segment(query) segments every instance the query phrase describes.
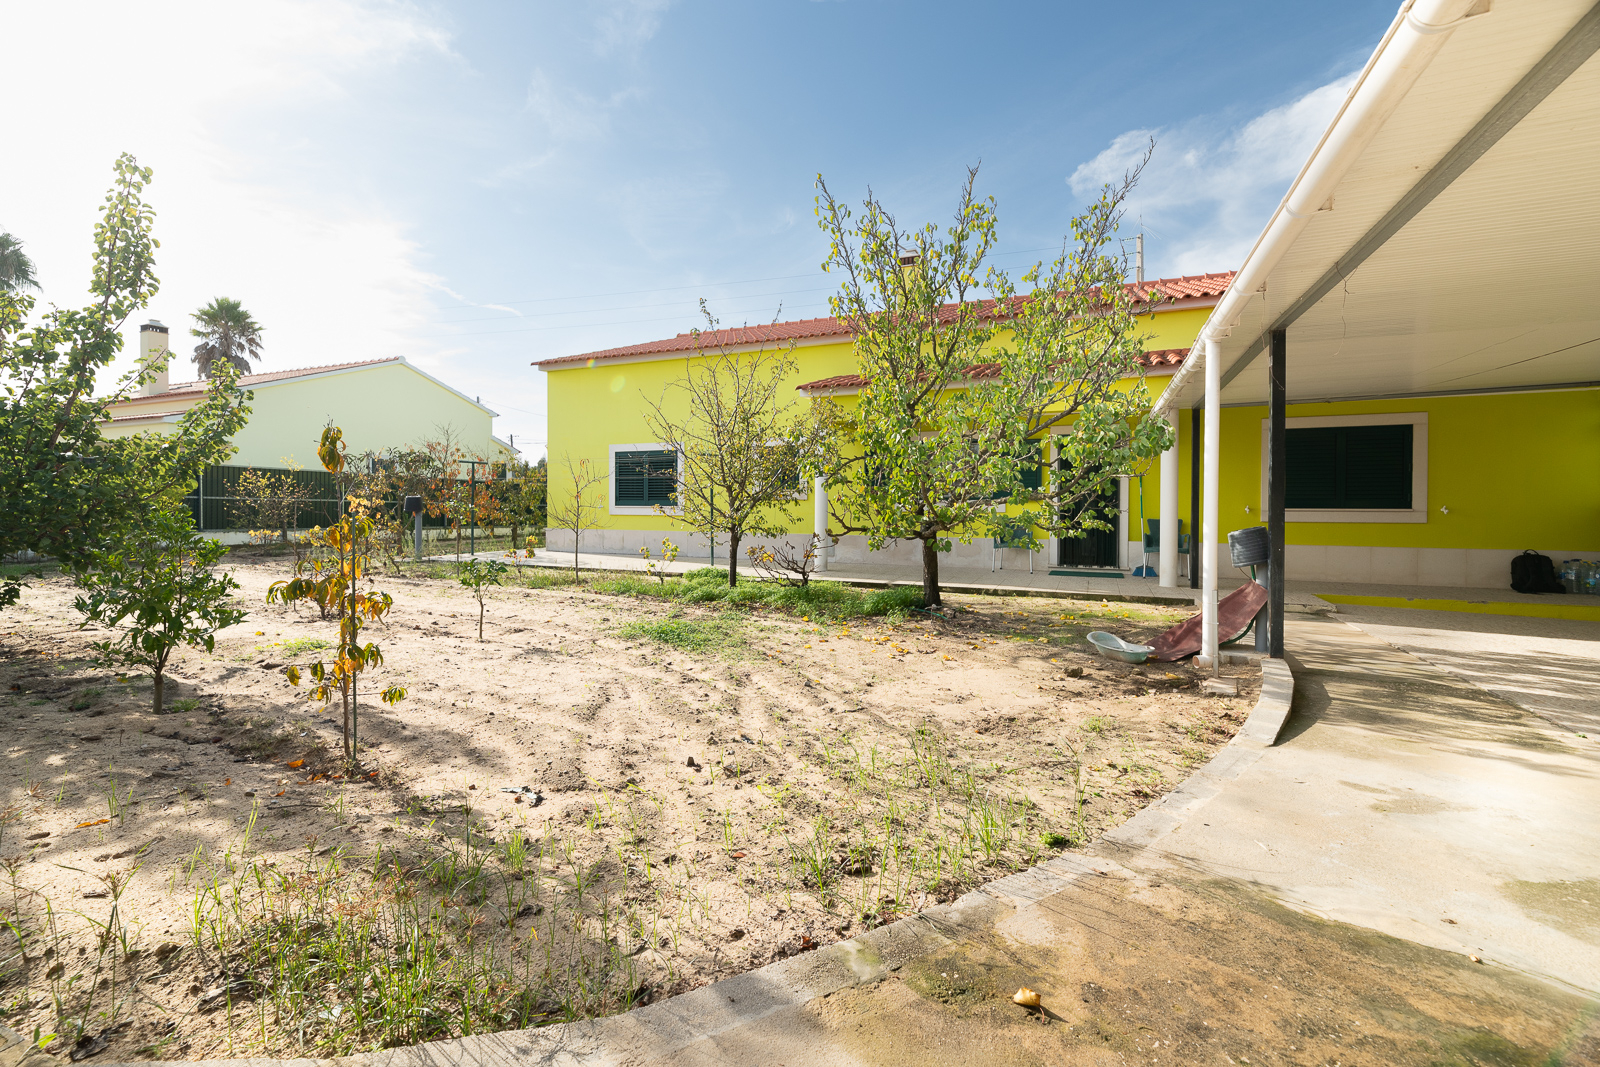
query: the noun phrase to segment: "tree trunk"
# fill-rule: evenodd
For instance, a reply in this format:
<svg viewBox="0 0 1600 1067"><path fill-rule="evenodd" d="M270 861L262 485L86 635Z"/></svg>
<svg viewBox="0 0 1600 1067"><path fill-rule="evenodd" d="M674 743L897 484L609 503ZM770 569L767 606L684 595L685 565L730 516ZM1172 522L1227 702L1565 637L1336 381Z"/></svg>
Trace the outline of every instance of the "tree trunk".
<svg viewBox="0 0 1600 1067"><path fill-rule="evenodd" d="M738 579L738 549L741 539L740 535L736 532L730 532L728 570L728 583L730 587L736 586Z"/></svg>
<svg viewBox="0 0 1600 1067"><path fill-rule="evenodd" d="M923 541L923 589L925 606L931 608L941 606L942 602L940 595L939 578L939 563L936 541L931 538Z"/></svg>
<svg viewBox="0 0 1600 1067"><path fill-rule="evenodd" d="M342 710L342 741L347 761L352 750L351 742L352 720L352 714L349 685L347 680L340 687Z"/></svg>
<svg viewBox="0 0 1600 1067"><path fill-rule="evenodd" d="M154 674L153 697L153 708L154 714L159 715L163 713L164 703L164 673L159 670Z"/></svg>
<svg viewBox="0 0 1600 1067"><path fill-rule="evenodd" d="M479 596L480 604L480 614L478 626L478 639L480 643L484 640L483 633L485 606L480 586Z"/></svg>

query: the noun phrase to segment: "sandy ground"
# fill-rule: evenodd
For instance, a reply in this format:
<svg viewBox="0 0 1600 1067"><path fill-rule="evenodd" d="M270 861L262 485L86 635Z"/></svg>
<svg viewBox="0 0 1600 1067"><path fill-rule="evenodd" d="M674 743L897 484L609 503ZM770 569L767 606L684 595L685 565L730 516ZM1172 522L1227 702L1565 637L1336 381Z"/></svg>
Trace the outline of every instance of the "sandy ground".
<svg viewBox="0 0 1600 1067"><path fill-rule="evenodd" d="M368 694L399 681L411 695L394 709L363 701L359 773L341 777L338 724L285 681L284 664L310 664L335 625L263 600L283 565L257 562L235 568L250 618L220 636L214 653L180 652L169 674L166 714L151 713L149 679L92 666L64 579L41 580L0 622L1 907L33 954L0 926L0 1019L24 1034L81 1015L86 1034L104 1033L108 1059L189 1058L304 1048L263 1021L261 986L235 985L195 936L196 894L251 865L325 871L344 856L413 873L465 844L524 895L457 894L465 929L500 928L510 947L544 941L576 879L602 883L620 918L586 934L627 964L631 1003L681 991L839 938L961 892L1066 845L1077 849L1169 789L1230 738L1255 701L1256 679L1240 668L1237 698L1203 697L1188 667L1115 665L1089 655L1081 633L1105 628L1137 640L1182 616L1142 605L950 596L951 619L826 623L769 612L731 612L561 588L491 590L482 644L471 592L453 582L405 577L380 582L397 602L386 626L373 629L386 663L361 683ZM659 622L688 623L705 647L690 651L650 636ZM509 872L509 841L530 845L536 867ZM95 937L114 916L117 946Z"/></svg>

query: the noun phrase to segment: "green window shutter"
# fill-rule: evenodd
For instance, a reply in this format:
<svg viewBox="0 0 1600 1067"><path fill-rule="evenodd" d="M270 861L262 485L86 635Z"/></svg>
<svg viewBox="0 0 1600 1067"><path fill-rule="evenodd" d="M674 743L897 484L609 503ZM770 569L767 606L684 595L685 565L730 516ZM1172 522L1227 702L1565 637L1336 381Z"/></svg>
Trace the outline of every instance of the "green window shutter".
<svg viewBox="0 0 1600 1067"><path fill-rule="evenodd" d="M1379 510L1412 508L1413 427L1409 424L1288 429L1286 436L1287 469L1286 508L1295 509L1337 510L1342 509Z"/></svg>
<svg viewBox="0 0 1600 1067"><path fill-rule="evenodd" d="M615 454L613 480L615 505L640 507L667 506L672 504L677 482L677 455L670 450L656 451L621 451Z"/></svg>
<svg viewBox="0 0 1600 1067"><path fill-rule="evenodd" d="M1024 489L1033 492L1042 492L1044 483L1044 474L1042 457L1043 445L1041 441L1035 440L1029 442L1021 464L1021 482Z"/></svg>

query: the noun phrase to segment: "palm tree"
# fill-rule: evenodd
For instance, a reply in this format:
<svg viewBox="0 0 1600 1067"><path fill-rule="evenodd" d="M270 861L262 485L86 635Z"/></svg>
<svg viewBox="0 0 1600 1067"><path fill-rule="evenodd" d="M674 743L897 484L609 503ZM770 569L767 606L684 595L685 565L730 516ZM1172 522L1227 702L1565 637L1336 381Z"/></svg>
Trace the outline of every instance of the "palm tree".
<svg viewBox="0 0 1600 1067"><path fill-rule="evenodd" d="M0 292L15 292L25 288L38 289L34 265L30 258L23 252L21 242L11 234L0 231Z"/></svg>
<svg viewBox="0 0 1600 1067"><path fill-rule="evenodd" d="M224 297L218 297L192 315L198 325L189 332L201 341L195 348L192 358L202 377L209 378L218 364L232 365L243 375L251 371L250 361L261 360L262 328L242 306L240 301Z"/></svg>

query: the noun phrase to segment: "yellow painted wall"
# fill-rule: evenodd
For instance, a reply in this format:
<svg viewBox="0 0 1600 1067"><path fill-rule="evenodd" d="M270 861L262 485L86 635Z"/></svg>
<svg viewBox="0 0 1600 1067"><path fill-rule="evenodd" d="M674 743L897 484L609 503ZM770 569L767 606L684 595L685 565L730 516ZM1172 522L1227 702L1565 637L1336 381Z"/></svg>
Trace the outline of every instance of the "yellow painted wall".
<svg viewBox="0 0 1600 1067"><path fill-rule="evenodd" d="M648 443L646 398L659 401L670 382L682 380L691 361L677 357L643 362L602 364L550 370L548 384L548 448L552 500L571 499L572 488L566 460L587 458L601 471L607 470L612 445ZM793 387L822 378L853 373L856 368L853 347L848 341L798 347L793 354L796 368L785 380L783 392L792 398L797 413L810 402ZM669 516L649 514L605 515L602 528L672 531L682 527ZM811 505L808 497L794 504L795 532L811 530ZM668 412L679 416L687 409L680 390L666 391ZM612 488L608 479L605 488L609 505Z"/></svg>
<svg viewBox="0 0 1600 1067"><path fill-rule="evenodd" d="M1289 405L1287 418L1425 411L1428 415L1428 511L1426 523L1287 523L1287 544L1515 550L1537 547L1594 551L1600 543L1600 389L1399 400ZM1265 523L1260 506L1261 420L1267 416L1265 407L1225 408L1222 413L1222 475L1219 500L1220 532ZM1182 515L1188 518L1188 420L1182 438Z"/></svg>
<svg viewBox="0 0 1600 1067"><path fill-rule="evenodd" d="M552 502L570 498L572 490L565 457L587 458L601 470L608 469L611 445L645 443L645 397L659 398L668 383L682 378L689 361L680 355L646 361L551 368L548 372L548 428ZM1147 314L1138 318L1147 351L1190 347L1209 313L1209 308L1192 308ZM853 373L857 370L852 343L840 341L796 347L793 356L797 369L785 382L786 388L827 377ZM669 516L627 513L603 516L604 528L671 531L682 527ZM793 533L811 532L812 514L809 499L795 502ZM1151 463L1145 482L1148 517L1154 517L1159 487L1155 462ZM1166 376L1152 376L1147 381L1152 400L1165 385ZM1132 524L1138 522L1137 487L1132 490ZM793 393L796 404L807 403L806 397Z"/></svg>

